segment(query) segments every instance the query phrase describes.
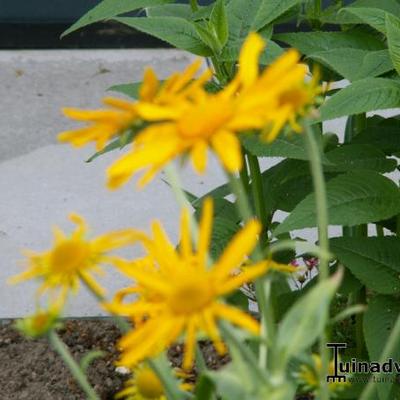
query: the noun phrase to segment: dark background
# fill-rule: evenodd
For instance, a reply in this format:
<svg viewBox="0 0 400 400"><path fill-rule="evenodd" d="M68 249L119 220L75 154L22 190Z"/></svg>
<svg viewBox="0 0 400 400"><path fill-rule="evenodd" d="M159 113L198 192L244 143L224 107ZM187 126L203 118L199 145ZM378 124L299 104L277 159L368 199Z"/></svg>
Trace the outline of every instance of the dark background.
<svg viewBox="0 0 400 400"><path fill-rule="evenodd" d="M81 16L101 1L99 0L0 0L0 49L23 49L70 48L130 48L167 47L165 43L146 35L132 30L117 23L110 22L93 24L71 34L60 40L60 34ZM211 3L211 0L200 0L199 3L205 5ZM279 30L294 29L290 24ZM325 0L325 6L329 4L330 0ZM181 0L181 4L189 1Z"/></svg>

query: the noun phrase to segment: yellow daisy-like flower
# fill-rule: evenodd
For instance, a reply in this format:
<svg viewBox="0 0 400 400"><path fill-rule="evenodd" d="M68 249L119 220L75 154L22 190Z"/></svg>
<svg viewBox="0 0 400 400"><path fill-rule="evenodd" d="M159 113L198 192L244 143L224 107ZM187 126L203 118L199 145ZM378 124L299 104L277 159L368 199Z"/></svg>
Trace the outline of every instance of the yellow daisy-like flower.
<svg viewBox="0 0 400 400"><path fill-rule="evenodd" d="M133 372L133 377L125 382L124 387L115 397L115 399L136 400L165 400L167 399L163 385L157 376L151 368L145 364L142 364L135 368Z"/></svg>
<svg viewBox="0 0 400 400"><path fill-rule="evenodd" d="M193 92L184 101L162 105L144 101L140 102L136 109L142 119L152 123L138 134L133 143L132 150L112 165L107 172L109 189L114 189L125 183L133 175L142 170L146 171L139 183L140 187L149 182L157 172L173 159L184 154L189 154L196 172L203 173L207 163L207 153L210 148L215 152L225 169L230 172L238 172L242 166L241 148L238 133L263 129L265 138L271 142L288 121L296 132L301 129L296 120L297 115L305 112L306 108L312 103L317 92L316 79L309 83L304 82L307 72L306 66L299 63L300 54L296 51L291 49L260 74L259 69L259 57L266 44L260 35L252 32L245 42L240 54L238 72L233 80L218 93L207 93L204 89Z"/></svg>
<svg viewBox="0 0 400 400"><path fill-rule="evenodd" d="M60 316L60 305L52 305L48 310L38 309L34 314L30 316L17 321L15 324L16 329L26 336L32 338L37 338L45 335L52 329L58 328L62 325L58 320Z"/></svg>
<svg viewBox="0 0 400 400"><path fill-rule="evenodd" d="M62 142L68 142L77 147L83 146L91 142L95 142L97 150L102 150L109 140L116 136L120 135L126 131L136 123L142 122L138 115L136 108L138 102L134 101L128 101L111 97L103 98L103 103L110 108L106 109L90 110L83 110L76 108L64 108L63 112L65 116L75 120L89 123L89 126L79 129L66 131L59 134L58 139ZM196 91L206 81L210 78L211 72L207 70L197 80L193 80L201 65L201 61L197 60L182 73L174 73L165 83L161 84L151 68L146 69L143 82L139 91L139 101L147 102L161 105L171 103L176 104L182 97L187 96Z"/></svg>
<svg viewBox="0 0 400 400"><path fill-rule="evenodd" d="M217 327L217 321L226 320L255 334L259 334L259 323L242 311L223 302L221 297L240 287L244 283L250 281L263 274L268 269L268 262L260 262L249 267L239 275L232 275L232 271L238 268L257 243L261 225L253 219L234 237L218 260L212 266L208 265L208 252L212 227L213 203L210 199L205 201L199 229L197 248L193 248L190 235L188 210L184 210L181 218L181 233L179 250L176 250L168 239L159 223L153 223L152 229L154 238L143 239L143 245L150 255L148 268L137 268L130 263L116 260L116 265L126 274L134 279L145 295L140 295L130 304L124 304L121 308L119 302L109 305L113 312L134 318L141 318L143 322L135 329L124 336L119 343L122 353L120 364L127 366L133 366L148 357L154 356L173 343L181 334L186 333L183 365L184 369L190 368L193 363L195 345L198 332L203 332L212 340L218 353L226 352Z"/></svg>
<svg viewBox="0 0 400 400"><path fill-rule="evenodd" d="M112 250L122 247L137 240L137 234L132 230L127 229L108 233L90 240L86 238L88 228L83 218L76 214L70 214L70 220L78 226L68 238L59 228L54 227L54 246L49 250L42 253L26 252L29 262L29 268L21 274L10 279L10 283L16 283L26 280L36 278L43 282L38 290L38 296L49 290L52 296L56 295L54 301L63 303L69 291L77 292L80 281L84 282L93 292L100 296L105 295L105 291L93 278L92 273L101 273L100 264L110 262L111 258L107 254Z"/></svg>
<svg viewBox="0 0 400 400"><path fill-rule="evenodd" d="M317 354L312 354L310 364L302 364L299 371L296 375L299 382L305 390L310 390L314 392L318 392L320 388L320 372L322 368L322 364L321 357ZM334 395L343 390L347 387L351 385L348 381L344 382L329 382L328 385L329 392ZM328 371L328 375L334 375L335 369L333 360L329 362Z"/></svg>
<svg viewBox="0 0 400 400"><path fill-rule="evenodd" d="M115 397L115 399L136 400L167 400L166 394L163 386L157 375L155 373L147 364L143 363L134 368L133 373L133 377L124 383L124 387ZM176 376L179 380L181 382L179 386L182 391L191 391L193 388L193 384L187 383L184 381L189 377L182 371L176 369L174 371Z"/></svg>

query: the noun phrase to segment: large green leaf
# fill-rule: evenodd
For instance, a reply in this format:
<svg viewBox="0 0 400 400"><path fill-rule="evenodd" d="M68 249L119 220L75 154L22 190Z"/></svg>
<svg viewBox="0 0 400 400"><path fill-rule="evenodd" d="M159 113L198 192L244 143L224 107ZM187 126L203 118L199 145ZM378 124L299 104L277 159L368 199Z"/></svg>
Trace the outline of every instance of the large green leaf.
<svg viewBox="0 0 400 400"><path fill-rule="evenodd" d="M351 81L353 81L369 77L373 77L381 75L393 69L393 65L388 50L381 50L373 51L361 49L343 48L338 48L309 54L309 58L317 61L338 73L343 77Z"/></svg>
<svg viewBox="0 0 400 400"><path fill-rule="evenodd" d="M103 0L97 5L85 14L62 34L61 37L62 37L70 33L87 25L100 21L112 18L119 15L132 11L146 7L149 7L167 3L172 1L170 0L117 0L119 1L111 0Z"/></svg>
<svg viewBox="0 0 400 400"><path fill-rule="evenodd" d="M331 251L337 256L341 263L345 265L351 272L356 277L366 286L371 289L383 294L389 294L400 293L400 280L399 276L400 272L400 239L393 236L385 237L343 237L331 239L330 244Z"/></svg>
<svg viewBox="0 0 400 400"><path fill-rule="evenodd" d="M386 26L388 45L389 50L390 54L393 64L397 71L400 75L400 19L395 16L390 14L386 14L386 21L385 19Z"/></svg>
<svg viewBox="0 0 400 400"><path fill-rule="evenodd" d="M163 17L161 16L177 17L186 19L190 19L193 13L190 5L186 4L165 4L156 6L146 7L146 15L149 17Z"/></svg>
<svg viewBox="0 0 400 400"><path fill-rule="evenodd" d="M328 315L329 305L340 283L341 274L336 274L329 279L323 282L319 283L309 291L294 304L285 316L278 330L276 347L275 349L280 359L287 361L291 358L299 354L314 343L325 327L324 322Z"/></svg>
<svg viewBox="0 0 400 400"><path fill-rule="evenodd" d="M156 37L178 48L203 56L208 56L212 53L209 47L204 44L200 38L193 24L185 19L177 17L149 17L145 18L135 17L123 17L119 18L114 18L115 20L146 33Z"/></svg>
<svg viewBox="0 0 400 400"><path fill-rule="evenodd" d="M378 8L356 7L346 7L341 10L342 13L347 13L357 18L353 22L364 23L369 25L375 29L386 34L385 17L386 12Z"/></svg>
<svg viewBox="0 0 400 400"><path fill-rule="evenodd" d="M358 134L352 139L351 143L358 144L368 144L376 148L381 150L387 154L393 154L400 151L400 128L394 120L395 123L392 125L388 124L374 126L370 126L365 129Z"/></svg>
<svg viewBox="0 0 400 400"><path fill-rule="evenodd" d="M303 32L278 34L274 35L274 39L284 42L297 49L303 54L308 55L322 51L327 51L339 48L348 48L366 50L384 50L385 48L384 44L374 36L363 32L353 31L355 32Z"/></svg>
<svg viewBox="0 0 400 400"><path fill-rule="evenodd" d="M254 18L252 25L252 29L256 31L271 23L275 20L281 16L293 7L304 2L306 0L264 0L260 2L260 6Z"/></svg>
<svg viewBox="0 0 400 400"><path fill-rule="evenodd" d="M379 110L391 108L395 108L400 106L400 82L394 80L382 78L366 78L355 82L336 93L328 100L323 105L320 110L321 114L320 120L328 120L344 116L352 115L375 110Z"/></svg>
<svg viewBox="0 0 400 400"><path fill-rule="evenodd" d="M379 359L400 312L400 304L398 300L390 296L377 296L370 301L363 320L364 330L364 335L371 362ZM390 400L398 397L392 396L391 391L393 383L389 381L396 378L393 376L384 375L389 379L383 384L377 384L379 400ZM400 360L400 341L395 348L395 352L389 356L395 360Z"/></svg>
<svg viewBox="0 0 400 400"><path fill-rule="evenodd" d="M272 33L272 29L264 29L265 25L280 15L281 10L285 11L290 4L300 3L299 0L292 0L274 1L266 0L231 0L228 4L226 8L229 30L229 35L227 43L220 56L221 60L228 61L233 61L237 60L239 53L244 41L250 32L254 31L258 31L265 39L269 39ZM265 53L263 56L263 63L269 63L283 52L278 45L270 40Z"/></svg>
<svg viewBox="0 0 400 400"><path fill-rule="evenodd" d="M250 153L259 157L282 157L303 160L308 160L308 156L305 148L303 136L299 135L294 135L290 137L280 136L275 139L271 144L261 140L258 135L242 135L242 144Z"/></svg>
<svg viewBox="0 0 400 400"><path fill-rule="evenodd" d="M400 212L400 192L398 187L389 179L373 171L364 171L360 170L346 173L330 180L326 185L329 217L329 223L332 225L337 225L352 226L377 221L388 218ZM316 226L316 210L315 195L311 194L300 202L292 212L277 228L274 232L276 235L296 229L298 229Z"/></svg>
<svg viewBox="0 0 400 400"><path fill-rule="evenodd" d="M326 158L333 164L325 166L325 171L336 172L340 172L351 171L355 169L363 169L374 170L381 173L393 171L396 167L397 163L394 159L388 159L382 151L377 148L367 144L361 144L359 145L355 144L353 145L345 145L335 149L326 153Z"/></svg>

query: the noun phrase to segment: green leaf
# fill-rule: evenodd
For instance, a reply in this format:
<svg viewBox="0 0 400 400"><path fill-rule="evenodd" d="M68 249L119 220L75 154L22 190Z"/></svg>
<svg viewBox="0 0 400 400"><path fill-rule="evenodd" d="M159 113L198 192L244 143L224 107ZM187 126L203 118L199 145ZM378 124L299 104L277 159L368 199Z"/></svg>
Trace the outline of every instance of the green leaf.
<svg viewBox="0 0 400 400"><path fill-rule="evenodd" d="M382 78L366 78L355 82L341 90L335 94L323 104L320 110L321 114L320 120L323 121L345 116L363 113L364 112L400 107L400 82L394 80Z"/></svg>
<svg viewBox="0 0 400 400"><path fill-rule="evenodd" d="M320 334L325 328L324 322L328 315L330 303L340 283L341 275L337 273L327 280L318 284L310 290L294 304L285 316L280 325L277 336L276 351L280 359L287 361L291 358L301 353L315 342Z"/></svg>
<svg viewBox="0 0 400 400"><path fill-rule="evenodd" d="M299 3L299 1L289 0L280 1L252 0L231 0L228 4L226 8L229 31L229 35L227 43L221 54L221 60L226 61L236 61L244 41L250 32L257 31L266 39L270 39L272 32L272 28L265 29L269 19L275 15L279 16L279 2L285 8L284 4L295 3ZM262 64L269 63L283 52L275 42L268 42L266 50L262 57ZM270 11L274 11L274 14L268 14Z"/></svg>
<svg viewBox="0 0 400 400"><path fill-rule="evenodd" d="M345 267L368 288L383 294L389 294L400 293L400 267L399 263L400 255L400 240L393 236L388 236L384 237L346 237L334 238L330 240L330 246L331 250Z"/></svg>
<svg viewBox="0 0 400 400"><path fill-rule="evenodd" d="M386 14L386 26L388 45L389 50L392 61L396 70L400 75L400 19L395 16L390 14Z"/></svg>
<svg viewBox="0 0 400 400"><path fill-rule="evenodd" d="M136 10L147 7L168 3L172 0L117 0L119 1L111 0L103 0L97 5L85 14L69 28L61 34L61 38L70 33L76 30L93 23L112 18L119 15Z"/></svg>
<svg viewBox="0 0 400 400"><path fill-rule="evenodd" d="M339 13L347 13L357 18L353 22L360 23L364 23L383 33L386 33L385 17L386 13L385 11L379 8L365 7L346 7L341 9Z"/></svg>
<svg viewBox="0 0 400 400"><path fill-rule="evenodd" d="M326 153L326 156L333 165L329 165L325 166L325 171L336 172L340 172L351 171L355 169L361 169L374 170L383 173L392 171L397 167L397 162L393 159L388 159L382 151L375 147L367 144L354 144L352 145L344 145Z"/></svg>
<svg viewBox="0 0 400 400"><path fill-rule="evenodd" d="M381 125L368 127L355 136L350 143L359 144L367 144L379 149L385 153L390 155L400 151L400 128L395 124L391 125Z"/></svg>
<svg viewBox="0 0 400 400"><path fill-rule="evenodd" d="M330 50L313 53L308 56L310 58L317 61L336 72L348 80L353 81L369 77L373 77L381 75L393 69L393 65L388 50L383 50L373 51L360 49L344 48L339 48Z"/></svg>
<svg viewBox="0 0 400 400"><path fill-rule="evenodd" d="M377 221L388 218L400 212L400 192L398 187L389 179L373 171L363 171L359 170L346 173L330 180L326 185L329 217L329 223L332 225L337 225L352 226ZM310 194L304 200L300 202L292 212L277 228L274 232L275 236L292 230L316 226L316 213L315 194Z"/></svg>
<svg viewBox="0 0 400 400"><path fill-rule="evenodd" d="M203 56L208 56L212 54L210 48L204 44L198 35L194 26L192 23L182 18L174 17L154 17L150 18L130 17L123 17L121 18L114 18L115 20L138 30L156 37L178 48Z"/></svg>
<svg viewBox="0 0 400 400"><path fill-rule="evenodd" d="M303 54L308 55L322 51L327 51L339 48L348 48L366 50L384 50L385 48L384 44L373 35L362 32L355 31L353 32L303 32L278 34L274 35L273 38L288 44L292 47L296 48Z"/></svg>
<svg viewBox="0 0 400 400"><path fill-rule="evenodd" d="M304 144L304 138L300 135L292 135L290 138L282 135L278 137L271 144L261 140L258 135L246 135L242 135L241 140L243 145L250 153L259 157L282 157L303 160L308 160L308 156Z"/></svg>
<svg viewBox="0 0 400 400"><path fill-rule="evenodd" d="M215 217L213 223L213 228L211 244L210 249L210 256L216 261L237 231L241 228L236 224L236 223L229 219L222 217Z"/></svg>
<svg viewBox="0 0 400 400"><path fill-rule="evenodd" d="M228 39L229 33L229 29L226 11L224 0L217 0L212 10L210 17L210 24L215 32L221 46L221 48L225 45Z"/></svg>
<svg viewBox="0 0 400 400"><path fill-rule="evenodd" d="M96 159L98 157L104 154L114 150L121 149L127 145L127 144L131 143L137 131L130 130L125 133L119 137L118 137L109 143L101 150L97 152L87 159L86 162L89 163Z"/></svg>
<svg viewBox="0 0 400 400"><path fill-rule="evenodd" d="M187 4L165 4L163 5L146 7L146 15L149 17L177 17L186 19L190 19L192 15L191 7Z"/></svg>
<svg viewBox="0 0 400 400"><path fill-rule="evenodd" d="M142 82L136 82L134 83L120 84L112 86L106 90L121 93L130 97L134 99L138 99L139 97L139 91L142 84Z"/></svg>
<svg viewBox="0 0 400 400"><path fill-rule="evenodd" d="M400 311L400 305L397 299L389 296L378 296L370 300L367 311L364 316L363 322L364 328L364 335L371 362L372 361L379 360L380 356L392 330ZM389 400L398 398L390 393L393 383L389 379L383 384L378 384L377 387L379 398L381 400ZM400 360L400 347L398 344L394 353L389 356L395 360ZM391 375L385 375L387 378L395 379L394 373Z"/></svg>
<svg viewBox="0 0 400 400"><path fill-rule="evenodd" d="M306 0L264 0L260 2L260 6L254 18L252 25L252 29L256 31L271 23L275 20L281 16L290 9L299 4L303 3Z"/></svg>

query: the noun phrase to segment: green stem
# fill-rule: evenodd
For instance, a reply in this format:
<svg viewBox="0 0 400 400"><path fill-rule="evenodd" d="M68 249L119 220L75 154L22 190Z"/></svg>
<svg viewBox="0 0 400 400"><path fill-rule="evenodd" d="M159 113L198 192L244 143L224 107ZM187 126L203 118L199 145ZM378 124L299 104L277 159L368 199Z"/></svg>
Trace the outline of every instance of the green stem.
<svg viewBox="0 0 400 400"><path fill-rule="evenodd" d="M378 237L383 237L384 235L384 230L383 226L376 224L376 233Z"/></svg>
<svg viewBox="0 0 400 400"><path fill-rule="evenodd" d="M73 376L77 381L84 392L88 400L101 400L89 383L84 373L80 367L73 358L68 349L61 339L59 337L55 331L51 331L48 336L50 343L54 349L61 357Z"/></svg>
<svg viewBox="0 0 400 400"><path fill-rule="evenodd" d="M179 175L174 165L170 163L166 166L164 170L168 180L168 182L172 189L175 195L176 199L178 203L182 208L186 208L190 210L192 206L182 188L183 187L180 180ZM190 221L192 236L194 241L197 241L198 233L198 226L196 221L192 213L190 213Z"/></svg>
<svg viewBox="0 0 400 400"><path fill-rule="evenodd" d="M275 320L271 300L270 302L271 288L271 281L267 275L267 277L256 279L255 286L257 301L261 317L261 332L263 341L260 346L259 366L263 368L266 366L268 354L266 343L270 344L274 343L275 335ZM231 174L228 174L229 182L233 193L236 197L236 206L244 221L246 222L254 218L244 189L241 183L241 181ZM259 261L263 259L263 254L258 244L255 249L252 257L255 261Z"/></svg>
<svg viewBox="0 0 400 400"><path fill-rule="evenodd" d="M190 0L190 4L191 6L192 12L194 12L198 11L199 7L198 6L197 0Z"/></svg>
<svg viewBox="0 0 400 400"><path fill-rule="evenodd" d="M391 333L382 352L379 362L380 366L390 357L399 345L400 331L400 315L399 315ZM360 400L369 400L374 393L375 386L378 381L382 373L374 374L375 379L371 379L368 383L361 395Z"/></svg>
<svg viewBox="0 0 400 400"><path fill-rule="evenodd" d="M249 185L250 180L248 172L247 161L245 155L245 150L242 146L242 160L243 166L240 172L240 177L242 184L245 189L246 193L249 193L250 191L250 183Z"/></svg>
<svg viewBox="0 0 400 400"><path fill-rule="evenodd" d="M268 215L264 198L264 191L262 177L258 159L257 157L251 154L247 154L251 176L251 184L254 201L255 206L256 214L263 226L261 235L260 242L263 243L267 241L267 231L268 227L266 226L268 217Z"/></svg>
<svg viewBox="0 0 400 400"><path fill-rule="evenodd" d="M364 335L363 324L363 313L358 313L356 316L356 322L355 326L356 334L356 354L358 359L362 359L366 351ZM358 305L360 304L365 305L366 303L366 287L363 285L354 297L354 303Z"/></svg>
<svg viewBox="0 0 400 400"><path fill-rule="evenodd" d="M326 190L320 152L319 146L312 130L309 124L305 123L306 140L307 150L309 157L316 201L317 221L318 229L319 245L324 254L329 254L328 224L328 208ZM328 366L329 360L326 346L327 340L327 335L324 329L320 336L319 346L322 364L320 379L321 381L321 400L325 400L329 399L329 393L326 378L328 370ZM321 282L329 278L329 257L321 257L319 267L319 278ZM326 326L327 321L324 321L324 325Z"/></svg>
<svg viewBox="0 0 400 400"><path fill-rule="evenodd" d="M126 333L132 329L131 325L122 317L118 315L113 314L112 317L115 323L122 333ZM108 300L106 298L93 290L92 289L87 283L85 279L81 278L81 280L88 290L96 299L99 303L104 303Z"/></svg>

